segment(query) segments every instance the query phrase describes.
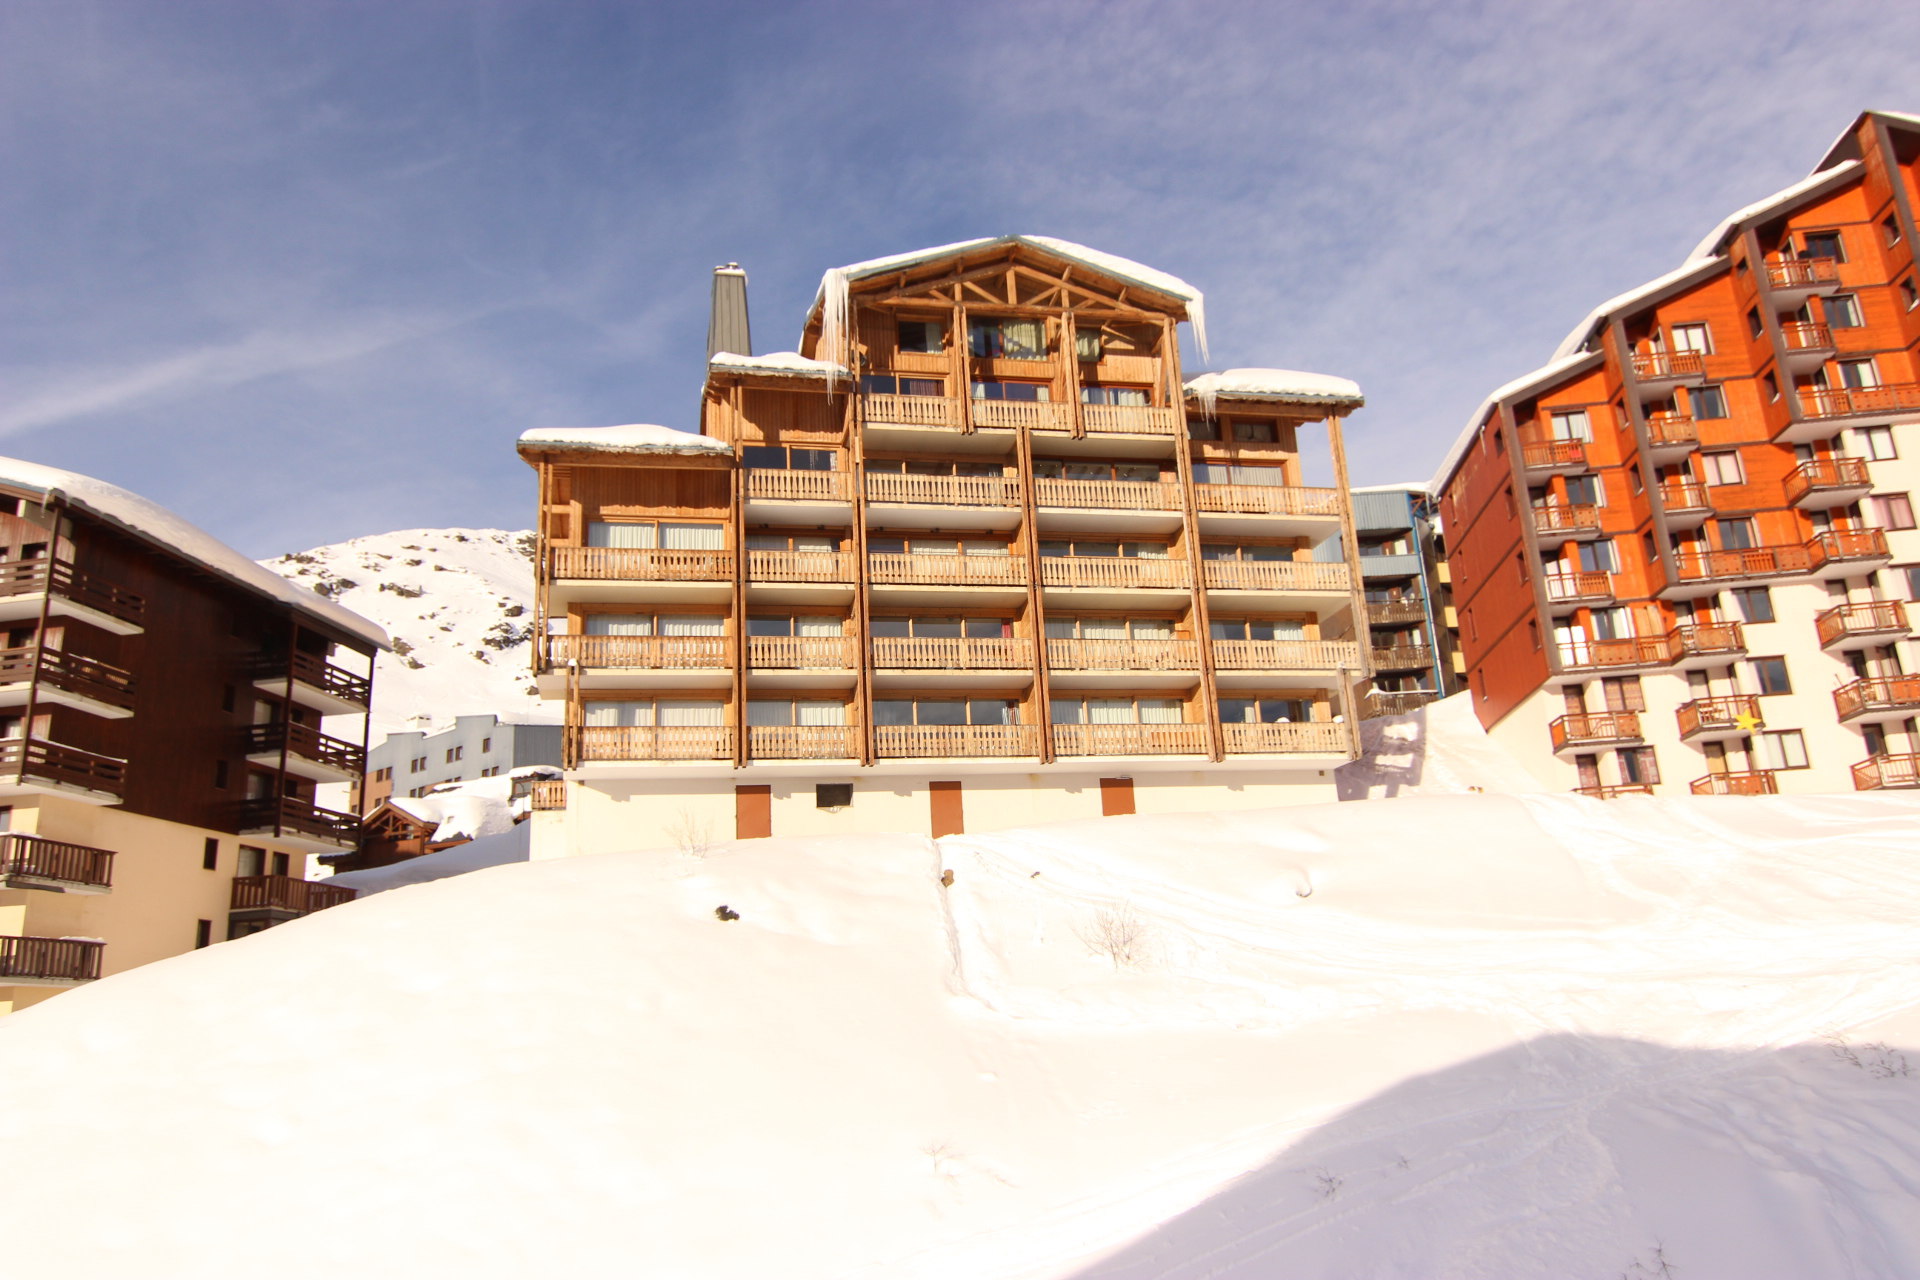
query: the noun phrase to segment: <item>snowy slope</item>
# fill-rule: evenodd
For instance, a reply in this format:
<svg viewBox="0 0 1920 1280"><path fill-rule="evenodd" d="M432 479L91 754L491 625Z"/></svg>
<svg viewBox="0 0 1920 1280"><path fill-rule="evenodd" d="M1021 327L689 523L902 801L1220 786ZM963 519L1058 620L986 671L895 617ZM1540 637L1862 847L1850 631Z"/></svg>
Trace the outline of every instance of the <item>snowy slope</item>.
<svg viewBox="0 0 1920 1280"><path fill-rule="evenodd" d="M34 1105L0 1108L0 1150L14 1169L63 1171L11 1183L7 1259L18 1274L157 1279L254 1275L265 1257L278 1277L561 1276L1039 1280L1680 1277L1684 1280L1904 1280L1920 1273L1920 796L1689 798L1604 802L1564 795L1462 795L1231 814L1116 818L973 837L742 841L697 858L670 851L506 865L376 895L263 933L125 973L0 1021L0 1079Z"/></svg>
<svg viewBox="0 0 1920 1280"><path fill-rule="evenodd" d="M1522 762L1488 735L1473 712L1471 694L1462 693L1430 704L1410 714L1366 719L1361 724L1362 757L1338 768L1336 779L1339 797L1344 800L1381 799L1415 795L1467 794L1471 793L1522 794L1547 790Z"/></svg>
<svg viewBox="0 0 1920 1280"><path fill-rule="evenodd" d="M534 695L530 672L533 608L532 533L489 529L416 529L363 537L261 562L271 569L384 626L393 641L394 652L380 655L375 672L373 742L396 730L448 728L457 715L494 713L519 721L558 722L559 709Z"/></svg>

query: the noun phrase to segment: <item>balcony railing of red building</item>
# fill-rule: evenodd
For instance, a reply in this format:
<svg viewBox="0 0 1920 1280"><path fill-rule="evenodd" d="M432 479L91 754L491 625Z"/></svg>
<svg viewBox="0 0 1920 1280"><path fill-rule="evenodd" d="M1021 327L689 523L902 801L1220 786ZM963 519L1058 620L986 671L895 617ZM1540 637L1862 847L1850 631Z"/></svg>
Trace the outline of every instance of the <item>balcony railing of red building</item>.
<svg viewBox="0 0 1920 1280"><path fill-rule="evenodd" d="M1903 753L1874 756L1851 767L1853 783L1856 790L1920 788L1920 754Z"/></svg>
<svg viewBox="0 0 1920 1280"><path fill-rule="evenodd" d="M1649 443L1656 450L1675 450L1697 446L1699 439L1698 423L1691 415L1676 413L1653 413L1647 419Z"/></svg>
<svg viewBox="0 0 1920 1280"><path fill-rule="evenodd" d="M1603 571L1580 571L1571 573L1550 573L1543 578L1548 601L1562 603L1611 599L1614 595L1611 573Z"/></svg>
<svg viewBox="0 0 1920 1280"><path fill-rule="evenodd" d="M1819 643L1824 649L1854 637L1895 638L1906 635L1909 629L1906 611L1902 602L1894 600L1878 600L1840 604L1817 614L1815 618Z"/></svg>
<svg viewBox="0 0 1920 1280"><path fill-rule="evenodd" d="M1661 493L1663 504L1669 514L1706 511L1712 508L1706 487L1697 481L1670 479L1662 482Z"/></svg>
<svg viewBox="0 0 1920 1280"><path fill-rule="evenodd" d="M1746 653L1742 624L1729 622L1703 622L1677 626L1669 632L1674 662L1691 657L1724 657L1729 659Z"/></svg>
<svg viewBox="0 0 1920 1280"><path fill-rule="evenodd" d="M1844 564L1889 559L1891 554L1883 532L1877 528L1831 529L1818 534L1806 544L1811 566L1815 571L1830 564Z"/></svg>
<svg viewBox="0 0 1920 1280"><path fill-rule="evenodd" d="M1798 576L1810 572L1813 566L1812 555L1805 546L1786 545L1736 549L1707 550L1675 553L1676 567L1680 581L1707 581L1756 577Z"/></svg>
<svg viewBox="0 0 1920 1280"><path fill-rule="evenodd" d="M352 901L358 891L348 887L332 885L324 881L309 881L285 875L238 876L233 880L230 901L230 911L268 911L304 915Z"/></svg>
<svg viewBox="0 0 1920 1280"><path fill-rule="evenodd" d="M1587 464L1584 441L1572 439L1527 439L1522 441L1523 465L1530 470L1556 470L1584 468Z"/></svg>
<svg viewBox="0 0 1920 1280"><path fill-rule="evenodd" d="M78 983L100 978L105 943L93 940L20 936L0 936L0 986L8 985L8 979L55 983Z"/></svg>
<svg viewBox="0 0 1920 1280"><path fill-rule="evenodd" d="M1532 507L1535 530L1541 535L1597 532L1600 528L1600 512L1597 506L1586 504L1548 503Z"/></svg>
<svg viewBox="0 0 1920 1280"><path fill-rule="evenodd" d="M1695 795L1734 795L1747 796L1776 794L1778 790L1774 770L1753 770L1709 774L1690 782L1690 792Z"/></svg>
<svg viewBox="0 0 1920 1280"><path fill-rule="evenodd" d="M1864 490L1872 486L1865 459L1846 456L1834 456L1802 462L1782 481L1786 502L1793 505L1818 492L1832 490Z"/></svg>
<svg viewBox="0 0 1920 1280"><path fill-rule="evenodd" d="M1701 353L1690 351L1637 353L1632 360L1635 378L1642 381L1654 381L1702 376L1705 370L1704 357Z"/></svg>
<svg viewBox="0 0 1920 1280"><path fill-rule="evenodd" d="M1630 712L1583 712L1564 715L1553 720L1548 726L1555 751L1573 747L1628 741L1638 741L1642 737L1638 713Z"/></svg>
<svg viewBox="0 0 1920 1280"><path fill-rule="evenodd" d="M1834 346L1831 330L1827 325L1808 321L1794 321L1782 325L1782 334L1787 351L1794 352L1831 350Z"/></svg>
<svg viewBox="0 0 1920 1280"><path fill-rule="evenodd" d="M1669 635L1606 639L1591 639L1577 637L1562 643L1559 650L1560 664L1563 670L1581 670L1666 665L1672 661L1675 644Z"/></svg>
<svg viewBox="0 0 1920 1280"><path fill-rule="evenodd" d="M1834 690L1833 695L1838 716L1843 720L1869 713L1891 713L1897 715L1911 715L1920 713L1920 675L1902 675L1889 677L1868 677L1855 680Z"/></svg>
<svg viewBox="0 0 1920 1280"><path fill-rule="evenodd" d="M7 883L16 877L30 881L49 881L101 889L110 888L114 854L110 851L23 833L0 834L0 883Z"/></svg>
<svg viewBox="0 0 1920 1280"><path fill-rule="evenodd" d="M1802 414L1810 418L1821 418L1906 411L1920 408L1920 383L1891 383L1873 387L1853 388L1805 388L1800 391Z"/></svg>
<svg viewBox="0 0 1920 1280"><path fill-rule="evenodd" d="M35 595L46 592L134 625L142 625L146 610L146 601L141 595L121 588L105 579L79 571L68 562L41 557L0 562L0 596Z"/></svg>
<svg viewBox="0 0 1920 1280"><path fill-rule="evenodd" d="M1794 258L1770 261L1765 265L1769 286L1775 289L1822 288L1839 284L1839 277L1836 261L1830 258Z"/></svg>
<svg viewBox="0 0 1920 1280"><path fill-rule="evenodd" d="M1681 739L1685 741L1702 733L1751 732L1765 728L1760 699L1753 695L1732 695L1691 700L1680 705L1675 711Z"/></svg>
<svg viewBox="0 0 1920 1280"><path fill-rule="evenodd" d="M30 645L0 650L0 683L15 683L33 678L37 666L39 679L44 684L121 709L132 710L134 703L134 681L131 674L118 666L51 647Z"/></svg>

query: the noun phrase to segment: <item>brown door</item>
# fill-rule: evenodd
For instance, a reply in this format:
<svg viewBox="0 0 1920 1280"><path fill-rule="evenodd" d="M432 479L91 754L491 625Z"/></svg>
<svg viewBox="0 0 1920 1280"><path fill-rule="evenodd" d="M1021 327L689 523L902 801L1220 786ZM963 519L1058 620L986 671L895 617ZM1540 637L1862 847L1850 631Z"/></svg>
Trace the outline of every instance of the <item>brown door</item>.
<svg viewBox="0 0 1920 1280"><path fill-rule="evenodd" d="M771 836L771 789L769 785L740 785L735 787L736 797L736 839L766 838Z"/></svg>
<svg viewBox="0 0 1920 1280"><path fill-rule="evenodd" d="M1101 778L1100 783L1103 816L1131 815L1136 812L1132 778Z"/></svg>
<svg viewBox="0 0 1920 1280"><path fill-rule="evenodd" d="M957 781L932 781L930 785L931 834L935 839L947 835L964 833L964 826L961 783Z"/></svg>

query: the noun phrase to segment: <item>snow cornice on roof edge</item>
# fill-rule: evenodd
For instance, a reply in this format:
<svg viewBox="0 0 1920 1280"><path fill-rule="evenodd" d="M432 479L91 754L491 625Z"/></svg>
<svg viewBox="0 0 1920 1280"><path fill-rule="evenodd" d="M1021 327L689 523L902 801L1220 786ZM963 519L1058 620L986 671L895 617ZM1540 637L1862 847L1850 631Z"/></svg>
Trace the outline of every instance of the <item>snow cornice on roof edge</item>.
<svg viewBox="0 0 1920 1280"><path fill-rule="evenodd" d="M797 378L831 381L851 378L851 372L844 366L828 360L817 360L789 351L750 356L729 352L717 352L709 361L709 373L716 373Z"/></svg>
<svg viewBox="0 0 1920 1280"><path fill-rule="evenodd" d="M1187 397L1196 401L1210 414L1218 400L1295 403L1332 408L1356 408L1364 405L1364 397L1357 383L1341 377L1303 371L1262 368L1237 368L1200 374L1184 383L1183 390Z"/></svg>
<svg viewBox="0 0 1920 1280"><path fill-rule="evenodd" d="M517 449L522 454L557 451L610 453L633 455L732 455L731 445L715 438L656 424L628 424L593 428L538 428L525 432L518 438Z"/></svg>
<svg viewBox="0 0 1920 1280"><path fill-rule="evenodd" d="M1584 372L1602 362L1603 352L1585 351L1557 359L1501 386L1483 400L1454 442L1426 487L1429 493L1438 497L1465 456L1475 436L1491 411L1504 401L1546 383L1577 372Z"/></svg>

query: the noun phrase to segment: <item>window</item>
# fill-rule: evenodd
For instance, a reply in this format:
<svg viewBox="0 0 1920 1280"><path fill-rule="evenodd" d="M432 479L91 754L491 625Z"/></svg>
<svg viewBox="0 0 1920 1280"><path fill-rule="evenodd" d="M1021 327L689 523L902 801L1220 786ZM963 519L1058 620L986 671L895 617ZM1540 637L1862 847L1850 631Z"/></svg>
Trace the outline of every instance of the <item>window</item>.
<svg viewBox="0 0 1920 1280"><path fill-rule="evenodd" d="M1215 420L1200 418L1189 418L1187 423L1189 438L1193 440L1214 441L1221 439L1220 424Z"/></svg>
<svg viewBox="0 0 1920 1280"><path fill-rule="evenodd" d="M1278 426L1272 422L1236 421L1231 424L1231 439L1236 442L1274 443L1278 442Z"/></svg>
<svg viewBox="0 0 1920 1280"><path fill-rule="evenodd" d="M1604 505L1604 496L1599 476L1591 475L1568 476L1566 482L1567 500L1570 505L1586 505L1597 506Z"/></svg>
<svg viewBox="0 0 1920 1280"><path fill-rule="evenodd" d="M1044 383L997 380L974 380L971 385L973 398L977 400L1031 402L1050 402L1050 386Z"/></svg>
<svg viewBox="0 0 1920 1280"><path fill-rule="evenodd" d="M1761 313L1757 307L1749 308L1746 315L1751 337L1758 339L1764 331L1764 323Z"/></svg>
<svg viewBox="0 0 1920 1280"><path fill-rule="evenodd" d="M1864 359L1838 361L1842 386L1848 389L1871 389L1882 385L1875 363L1871 358Z"/></svg>
<svg viewBox="0 0 1920 1280"><path fill-rule="evenodd" d="M1656 785L1661 781L1654 749L1649 746L1617 751L1621 782L1630 785Z"/></svg>
<svg viewBox="0 0 1920 1280"><path fill-rule="evenodd" d="M1279 465L1250 465L1197 462L1191 465L1193 482L1203 484L1232 484L1255 487L1286 487L1288 478L1286 468Z"/></svg>
<svg viewBox="0 0 1920 1280"><path fill-rule="evenodd" d="M1853 295L1842 294L1829 297L1823 300L1823 305L1827 323L1832 328L1857 328L1862 326L1863 322L1857 298Z"/></svg>
<svg viewBox="0 0 1920 1280"><path fill-rule="evenodd" d="M1121 640L1173 640L1176 626L1170 619L1056 616L1045 619L1045 635L1050 639Z"/></svg>
<svg viewBox="0 0 1920 1280"><path fill-rule="evenodd" d="M1764 587L1733 589L1732 597L1745 623L1769 623L1776 620L1769 589Z"/></svg>
<svg viewBox="0 0 1920 1280"><path fill-rule="evenodd" d="M196 920L194 949L203 949L211 945L212 938L212 921L204 919Z"/></svg>
<svg viewBox="0 0 1920 1280"><path fill-rule="evenodd" d="M1772 371L1763 374L1763 384L1769 402L1777 402L1780 398L1780 388L1778 378Z"/></svg>
<svg viewBox="0 0 1920 1280"><path fill-rule="evenodd" d="M847 706L844 702L827 700L757 699L748 700L746 722L750 726L843 726L847 724Z"/></svg>
<svg viewBox="0 0 1920 1280"><path fill-rule="evenodd" d="M1078 329L1075 335L1075 346L1076 358L1081 361L1099 361L1102 357L1102 334L1096 330Z"/></svg>
<svg viewBox="0 0 1920 1280"><path fill-rule="evenodd" d="M218 860L219 842L217 838L209 837L203 840L203 869L212 871L218 869Z"/></svg>
<svg viewBox="0 0 1920 1280"><path fill-rule="evenodd" d="M1916 527L1909 495L1905 494L1874 495L1870 500L1875 516L1875 523L1885 530L1910 530Z"/></svg>
<svg viewBox="0 0 1920 1280"><path fill-rule="evenodd" d="M781 446L752 445L743 447L742 462L746 468L784 470L835 471L835 451L824 449L792 448Z"/></svg>
<svg viewBox="0 0 1920 1280"><path fill-rule="evenodd" d="M410 759L409 770L410 773L419 773L425 769L427 762L427 757L418 757Z"/></svg>
<svg viewBox="0 0 1920 1280"><path fill-rule="evenodd" d="M677 523L646 521L596 521L588 522L588 546L614 548L721 549L725 544L724 525L717 523Z"/></svg>
<svg viewBox="0 0 1920 1280"><path fill-rule="evenodd" d="M1096 541L1076 538L1071 540L1043 540L1038 544L1042 557L1104 557L1168 559L1169 545L1161 543Z"/></svg>
<svg viewBox="0 0 1920 1280"><path fill-rule="evenodd" d="M944 350L945 326L940 320L916 320L902 319L897 322L898 349L903 352L938 354Z"/></svg>
<svg viewBox="0 0 1920 1280"><path fill-rule="evenodd" d="M1149 393L1146 387L1092 384L1086 384L1081 387L1080 400L1086 404L1146 407L1149 403Z"/></svg>
<svg viewBox="0 0 1920 1280"><path fill-rule="evenodd" d="M1748 663L1758 694L1765 695L1790 694L1792 690L1785 659L1781 657L1755 658Z"/></svg>
<svg viewBox="0 0 1920 1280"><path fill-rule="evenodd" d="M1619 572L1619 560L1614 542L1610 539L1600 539L1595 541L1580 544L1578 551L1580 570L1590 572Z"/></svg>
<svg viewBox="0 0 1920 1280"><path fill-rule="evenodd" d="M1294 559L1293 551L1290 547L1275 545L1255 545L1220 543L1203 543L1201 547L1201 560L1272 561L1290 561Z"/></svg>
<svg viewBox="0 0 1920 1280"><path fill-rule="evenodd" d="M1801 258L1827 258L1839 262L1846 262L1842 234L1836 230L1803 233Z"/></svg>
<svg viewBox="0 0 1920 1280"><path fill-rule="evenodd" d="M840 536L833 534L776 534L759 533L746 535L746 543L749 551L766 551L831 553L838 552L842 546Z"/></svg>
<svg viewBox="0 0 1920 1280"><path fill-rule="evenodd" d="M1893 571L1905 585L1908 600L1920 602L1920 564L1893 566Z"/></svg>
<svg viewBox="0 0 1920 1280"><path fill-rule="evenodd" d="M285 877L291 875L291 866L290 855L284 852L274 852L271 856L271 874L278 877Z"/></svg>
<svg viewBox="0 0 1920 1280"><path fill-rule="evenodd" d="M1033 463L1033 473L1036 478L1107 481L1158 482L1163 477L1157 463L1133 463L1106 461L1068 461L1036 458Z"/></svg>
<svg viewBox="0 0 1920 1280"><path fill-rule="evenodd" d="M1708 326L1704 323L1675 324L1671 329L1672 349L1676 352L1687 352L1701 354L1710 354L1713 350Z"/></svg>
<svg viewBox="0 0 1920 1280"><path fill-rule="evenodd" d="M1175 724L1183 722L1183 704L1179 698L1153 697L1069 697L1052 699L1052 722L1058 724Z"/></svg>
<svg viewBox="0 0 1920 1280"><path fill-rule="evenodd" d="M236 875L240 877L253 877L265 874L266 864L266 852L263 848L241 845L238 849Z"/></svg>
<svg viewBox="0 0 1920 1280"><path fill-rule="evenodd" d="M869 458L862 464L866 473L975 477L1001 477L1005 472L1000 463L933 459Z"/></svg>
<svg viewBox="0 0 1920 1280"><path fill-rule="evenodd" d="M1705 452L1701 456L1702 469L1706 483L1711 486L1745 484L1745 477L1741 457L1737 451Z"/></svg>
<svg viewBox="0 0 1920 1280"><path fill-rule="evenodd" d="M1550 429L1552 438L1562 440L1592 441L1592 433L1589 417L1585 410L1551 411L1550 418Z"/></svg>
<svg viewBox="0 0 1920 1280"><path fill-rule="evenodd" d="M586 636L718 636L724 634L724 619L718 615L611 614L586 614L582 623ZM483 753L491 748L483 744Z"/></svg>
<svg viewBox="0 0 1920 1280"><path fill-rule="evenodd" d="M816 808L828 810L839 810L850 806L853 792L853 785L849 783L841 783L827 784L816 784Z"/></svg>
<svg viewBox="0 0 1920 1280"><path fill-rule="evenodd" d="M1305 626L1303 622L1287 620L1229 619L1214 618L1209 623L1209 635L1215 641L1297 641L1305 639Z"/></svg>
<svg viewBox="0 0 1920 1280"><path fill-rule="evenodd" d="M1720 519L1715 522L1718 528L1720 550L1739 550L1750 549L1756 546L1754 525L1750 517L1736 519Z"/></svg>
<svg viewBox="0 0 1920 1280"><path fill-rule="evenodd" d="M1221 723L1225 724L1290 723L1312 721L1312 703L1302 699L1276 696L1251 698L1221 698L1219 702Z"/></svg>
<svg viewBox="0 0 1920 1280"><path fill-rule="evenodd" d="M1801 730L1785 730L1761 733L1752 739L1752 755L1760 769L1802 769L1810 767Z"/></svg>
<svg viewBox="0 0 1920 1280"><path fill-rule="evenodd" d="M749 615L746 634L750 637L840 637L844 631L843 620L836 615Z"/></svg>
<svg viewBox="0 0 1920 1280"><path fill-rule="evenodd" d="M1891 460L1898 457L1891 427L1883 426L1861 428L1858 434L1859 447L1864 456L1871 460Z"/></svg>
<svg viewBox="0 0 1920 1280"><path fill-rule="evenodd" d="M1639 712L1647 709L1640 677L1636 676L1602 678L1601 682L1607 710L1611 712Z"/></svg>
<svg viewBox="0 0 1920 1280"><path fill-rule="evenodd" d="M1011 725L1019 723L1017 701L1004 699L876 698L873 705L874 722L876 726L930 725L948 726L979 725Z"/></svg>
<svg viewBox="0 0 1920 1280"><path fill-rule="evenodd" d="M1689 405L1693 417L1703 420L1726 419L1729 415L1723 388L1719 385L1711 384L1688 389Z"/></svg>
<svg viewBox="0 0 1920 1280"><path fill-rule="evenodd" d="M868 394L888 394L942 397L947 392L944 379L936 378L881 375L863 375L861 379L861 391Z"/></svg>
<svg viewBox="0 0 1920 1280"><path fill-rule="evenodd" d="M1882 222L1882 228L1885 241L1889 246L1899 243L1902 237L1897 214L1889 214Z"/></svg>
<svg viewBox="0 0 1920 1280"><path fill-rule="evenodd" d="M869 620L870 635L880 638L900 638L949 639L953 638L986 639L1010 637L1013 633L1012 620L979 617L927 616L876 616Z"/></svg>
<svg viewBox="0 0 1920 1280"><path fill-rule="evenodd" d="M450 764L463 759L464 746L458 746L449 748L445 751L445 763Z"/></svg>
<svg viewBox="0 0 1920 1280"><path fill-rule="evenodd" d="M492 750L492 738L483 738L480 749L483 754L489 754Z"/></svg>
<svg viewBox="0 0 1920 1280"><path fill-rule="evenodd" d="M594 700L583 703L583 723L589 728L626 727L715 727L725 724L724 704L717 700L660 698L636 700Z"/></svg>
<svg viewBox="0 0 1920 1280"><path fill-rule="evenodd" d="M1920 305L1920 286L1917 286L1914 278L1910 276L1901 281L1899 286L1905 309L1912 310Z"/></svg>
<svg viewBox="0 0 1920 1280"><path fill-rule="evenodd" d="M971 352L974 357L1043 360L1048 356L1044 322L1036 320L975 320L969 322Z"/></svg>
<svg viewBox="0 0 1920 1280"><path fill-rule="evenodd" d="M224 789L228 788L230 781L228 761L219 760L214 763L214 787L218 789Z"/></svg>
<svg viewBox="0 0 1920 1280"><path fill-rule="evenodd" d="M868 549L871 554L912 555L920 556L937 555L980 555L1007 556L1011 554L1010 545L1003 540L980 538L961 538L927 535L910 537L880 536L868 538Z"/></svg>

